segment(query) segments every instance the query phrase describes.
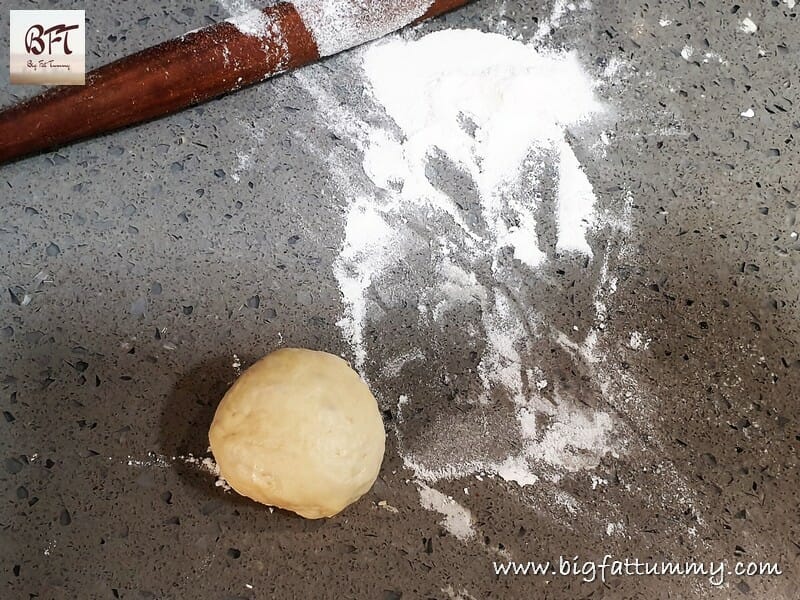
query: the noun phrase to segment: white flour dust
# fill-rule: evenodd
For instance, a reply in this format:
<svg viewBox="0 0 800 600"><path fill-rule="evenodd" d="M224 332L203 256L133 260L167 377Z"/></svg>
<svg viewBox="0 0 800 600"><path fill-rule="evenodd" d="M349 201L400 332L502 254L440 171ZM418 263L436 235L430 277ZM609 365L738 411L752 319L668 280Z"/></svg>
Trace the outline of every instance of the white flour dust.
<svg viewBox="0 0 800 600"><path fill-rule="evenodd" d="M537 239L537 197L521 187L524 180L536 177L541 159L549 157L558 170L557 251L592 254L585 236L593 220L595 197L590 183L565 137L566 128L604 110L593 94L594 85L573 55L566 53L542 53L503 36L468 30L450 30L431 34L414 43L396 39L371 46L364 54L364 70L374 96L401 131L398 135L389 128L358 126L352 115L343 114L336 122L364 148L363 168L371 181L387 196L381 203L368 196L355 197L348 211L345 246L335 268L345 300L346 314L342 326L355 351L357 368L363 366L366 354L362 338L366 307L365 293L373 279L394 262L407 234L388 221L387 215L400 216L410 210L435 210L448 215L461 230L463 245L440 238L438 268L443 282L433 317L439 317L446 304L476 298L486 302L489 297L470 272L448 258L449 254L476 259L490 256L497 272L501 253L507 249L521 262L535 269L547 258ZM431 156L442 153L475 181L487 232L464 222L457 200L440 191L429 179L427 170ZM508 301L499 295L487 312L495 313L489 328L498 329Z"/></svg>
<svg viewBox="0 0 800 600"><path fill-rule="evenodd" d="M219 4L230 16L225 20L238 28L241 32L251 36L260 37L268 35L270 33L278 33L282 36L279 25L267 16L262 10L249 0L220 0Z"/></svg>
<svg viewBox="0 0 800 600"><path fill-rule="evenodd" d="M433 0L398 0L390 2L355 0L291 0L293 5L313 37L321 57L330 56L368 41L372 41L409 24L423 16L433 3ZM227 20L244 33L259 37L268 36L283 41L283 34L278 23L270 19L261 9L279 3L275 0L261 4L253 3L248 0L220 0L220 6L231 15Z"/></svg>
<svg viewBox="0 0 800 600"><path fill-rule="evenodd" d="M218 464L211 457L199 458L190 454L187 456L180 456L175 458L187 464L192 465L209 474L215 477L215 486L220 487L226 491L230 491L231 488L220 472Z"/></svg>
<svg viewBox="0 0 800 600"><path fill-rule="evenodd" d="M266 35L269 29L274 23L266 16L264 12L258 9L252 9L248 11L231 17L226 21L233 24L242 32L248 35L258 37Z"/></svg>
<svg viewBox="0 0 800 600"><path fill-rule="evenodd" d="M228 13L231 17L236 18L255 10L256 6L251 0L218 0L218 3L222 9Z"/></svg>
<svg viewBox="0 0 800 600"><path fill-rule="evenodd" d="M249 36L258 37L261 41L265 52L269 54L276 53L279 59L275 72L284 70L289 59L288 44L280 22L263 11L263 8L274 3L267 3L263 6L259 6L247 0L220 0L220 6L230 15L226 22L231 23L241 32ZM231 66L228 49L226 45L223 49L226 68Z"/></svg>
<svg viewBox="0 0 800 600"><path fill-rule="evenodd" d="M629 347L634 350L646 350L652 340L649 338L645 338L641 333L637 331L632 331L628 343Z"/></svg>
<svg viewBox="0 0 800 600"><path fill-rule="evenodd" d="M212 457L199 458L189 454L186 456L175 456L171 457L153 452L148 452L148 459L140 459L128 456L124 461L127 466L145 469L152 468L159 468L164 469L169 468L176 463L181 463L190 465L214 477L216 487L220 487L226 491L230 491L231 489L227 482L222 476L218 466ZM108 457L107 460L117 462L114 457Z"/></svg>
<svg viewBox="0 0 800 600"><path fill-rule="evenodd" d="M420 246L428 246L434 282L418 292L419 328L445 323L450 312L474 305L480 315L473 335L484 337L486 344L476 370L480 389L466 403L490 406L498 402L498 389L513 402L514 421L504 426L517 429L516 449L501 457L441 450L449 442L411 445L398 428L400 449L406 464L425 482L477 473L493 473L524 486L538 482L544 466L549 478L597 465L602 456L616 447L612 416L601 410L589 410L557 386L539 385L547 379L522 366L530 359L532 334L547 335L534 310L522 309L506 282L513 277L508 258L532 274L554 256L593 257L588 237L593 228L607 224L607 218L596 215L596 194L569 141L568 130L607 112L594 93L597 85L572 53L542 50L501 35L469 30L444 30L410 42L396 36L355 53L378 113L383 112L390 121L376 126L376 119L345 107L318 80L305 73L295 75L325 110L329 125L361 152L366 184L353 183L352 167L338 166L341 186L348 196L344 245L333 267L346 307L340 326L353 351L356 368L368 378L368 325L375 317L374 287ZM442 189L431 173L431 160L444 160L473 181L476 198L471 217L463 208L465 200ZM384 360L383 377L397 376L406 362L431 360L417 347ZM548 176L556 192L546 208L540 180ZM402 395L396 411L401 425L414 396ZM542 224L549 224L556 234L551 248L539 235ZM459 432L460 437L487 436L477 424ZM443 419L434 425L443 431L436 439L448 436L449 424ZM432 223L444 219L444 229L438 231ZM469 438L457 442L470 447Z"/></svg>
<svg viewBox="0 0 800 600"><path fill-rule="evenodd" d="M321 56L328 56L378 38L409 24L424 14L434 1L430 0L397 0L390 2L355 0L291 0L294 6L314 38Z"/></svg>
<svg viewBox="0 0 800 600"><path fill-rule="evenodd" d="M545 40L556 30L563 26L570 14L575 13L579 10L587 10L592 8L592 4L591 0L554 0L552 8L549 16L541 20L533 37L534 42L541 42Z"/></svg>
<svg viewBox="0 0 800 600"><path fill-rule="evenodd" d="M471 512L450 497L420 482L418 484L421 505L425 508L440 513L444 518L441 524L448 532L461 541L466 541L475 536L475 531Z"/></svg>

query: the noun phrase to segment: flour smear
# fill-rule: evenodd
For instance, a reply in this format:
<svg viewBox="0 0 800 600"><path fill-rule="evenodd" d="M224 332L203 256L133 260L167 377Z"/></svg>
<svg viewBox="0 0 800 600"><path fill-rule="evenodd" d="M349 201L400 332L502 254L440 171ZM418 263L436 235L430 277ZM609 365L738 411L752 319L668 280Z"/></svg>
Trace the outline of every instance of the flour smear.
<svg viewBox="0 0 800 600"><path fill-rule="evenodd" d="M220 5L223 10L230 15L225 21L235 26L242 33L259 39L265 52L278 56L279 61L273 72L279 72L284 70L288 64L289 58L288 42L279 19L269 14L263 12L263 7L257 6L249 0L220 0ZM223 45L224 67L231 67L231 54L227 45Z"/></svg>
<svg viewBox="0 0 800 600"><path fill-rule="evenodd" d="M330 56L368 41L374 40L408 25L424 15L434 0L394 0L390 2L355 0L291 0L292 4L316 43L320 56ZM248 35L268 38L270 43L282 44L282 49L286 49L285 37L278 23L263 13L263 7L279 4L278 0L261 4L245 0L220 0L221 7L232 16L226 20Z"/></svg>
<svg viewBox="0 0 800 600"><path fill-rule="evenodd" d="M485 486L490 478L509 492L511 500L531 503L567 528L589 521L603 537L631 514L597 491L615 477L615 492L631 502L670 508L675 514L696 514L695 495L674 464L661 458L657 477L649 478L653 458L668 455L657 432L659 400L643 393L633 371L619 369L619 357L648 351L649 338L635 332L615 332L613 305L618 265L635 259L627 247L634 197L626 182L608 180L601 163L621 132L645 110L648 120L659 110L627 104L628 114L598 99L606 89L619 91L636 70L624 60L610 55L606 68L591 70L576 53L549 47L553 31L578 24L592 3L555 0L526 43L501 4L494 26L501 34L466 29L429 32L414 27L299 70L282 81L290 88L298 84L318 105L310 113L301 108L291 134L326 168L328 177L319 191L327 205L340 208L342 239L332 266L344 309L338 324L353 362L392 418L398 453L413 474L422 507L441 514L440 524L462 542L481 538L470 509L472 493L457 500L435 489L444 480L474 478ZM427 0L400 1L388 20L370 12L368 2L294 2L325 55L386 32L428 8ZM251 137L249 149L236 155L236 178L254 168L262 155L275 153L265 134L274 117L249 117L239 123ZM223 0L223 6L243 31L264 31L248 0ZM554 321L576 294L583 295L579 322ZM598 199L593 180L606 191ZM463 483L446 484L447 489L462 489ZM562 268L574 273L555 278ZM625 468L641 475L628 479Z"/></svg>
<svg viewBox="0 0 800 600"><path fill-rule="evenodd" d="M329 56L367 41L371 41L403 27L423 16L434 0L394 0L390 2L355 0L292 0L292 3L314 38L321 56Z"/></svg>
<svg viewBox="0 0 800 600"><path fill-rule="evenodd" d="M347 200L344 244L333 267L344 301L344 315L339 324L353 351L355 366L368 380L369 346L366 333L375 317L376 286L413 257L407 256L423 246L428 249L432 282L418 291L419 333L448 321L451 312L474 306L479 317L472 335L486 341L476 371L477 389L464 403L490 407L510 400L512 420L491 426L515 432L506 452L480 452L477 438L493 438L485 423L454 423L435 418L430 436L406 437L403 425L409 405L425 403L411 391L398 401L398 442L406 465L427 483L479 473L493 474L522 485L533 485L543 476L556 481L562 474L592 467L620 445L610 413L588 408L556 384L542 386L534 364L527 364L535 330L547 337L547 327L537 323L535 307L519 308L524 301L512 292L508 280L519 277L519 267L533 275L555 256L594 259L589 237L595 228L608 226L609 219L598 213L595 191L569 141L570 128L585 126L609 111L594 93L598 85L572 53L540 49L498 34L469 30L442 30L411 41L400 36L377 42L354 54L373 104L371 113L342 105L314 72L295 75L318 100L332 129L355 145L362 158L363 182L359 183L351 165L335 163L333 171ZM463 209L468 200L444 189L432 170L433 161L443 161L470 180L476 197L471 212ZM418 347L382 357L384 373L400 377L404 359L419 363L431 362ZM552 201L544 202L543 177L556 188ZM543 224L556 232L552 245L539 237Z"/></svg>
<svg viewBox="0 0 800 600"><path fill-rule="evenodd" d="M472 516L470 511L459 504L452 498L420 482L418 485L421 505L425 508L440 513L443 517L442 526L455 537L462 541L467 541L476 535Z"/></svg>

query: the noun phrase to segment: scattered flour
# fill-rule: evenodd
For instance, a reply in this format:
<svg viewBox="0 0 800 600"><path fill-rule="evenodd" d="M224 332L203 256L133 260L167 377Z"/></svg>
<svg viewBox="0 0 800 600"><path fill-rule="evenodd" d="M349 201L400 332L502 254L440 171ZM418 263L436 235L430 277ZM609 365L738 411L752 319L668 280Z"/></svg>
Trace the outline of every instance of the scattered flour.
<svg viewBox="0 0 800 600"><path fill-rule="evenodd" d="M238 30L247 35L259 38L262 43L265 52L272 55L277 55L278 62L272 74L284 70L289 60L288 44L280 22L263 11L263 7L257 6L247 0L220 0L220 5L231 16L225 21L235 26ZM223 51L226 66L231 67L230 52L228 48L224 46ZM271 2L266 5L275 4Z"/></svg>
<svg viewBox="0 0 800 600"><path fill-rule="evenodd" d="M571 53L538 53L534 48L500 35L468 30L445 30L410 43L399 38L370 46L364 54L364 67L373 95L400 129L402 136L380 127L355 131L364 149L364 171L387 198L382 204L369 197L356 197L348 210L344 248L334 267L346 304L345 318L340 323L356 354L356 367L363 367L366 356L363 339L368 286L404 248L404 233L393 222L409 209L430 207L449 216L463 231L464 247L457 248L443 239L438 268L445 283L436 292L434 318L438 318L449 306L462 300L489 302L489 295L477 282L475 275L454 264L448 256L451 252L477 260L489 255L496 270L503 249L510 249L518 260L534 269L545 261L546 255L537 242L536 197L514 197L521 189L521 180L535 169L529 162L533 153L550 154L558 166L558 250L591 254L586 235L593 217L595 197L591 185L565 137L565 128L604 110L593 94L594 85ZM425 173L431 156L438 152L446 156L475 180L489 231L482 232L464 222L456 202L433 185ZM499 296L494 303L498 313L507 309L507 302ZM464 86L471 86L472 94L462 94ZM492 320L501 327L502 313Z"/></svg>
<svg viewBox="0 0 800 600"><path fill-rule="evenodd" d="M649 338L645 338L640 332L635 331L631 333L630 338L628 344L631 349L636 350L648 349L651 340Z"/></svg>
<svg viewBox="0 0 800 600"><path fill-rule="evenodd" d="M590 10L592 6L591 0L583 0L579 2L568 0L554 0L552 8L549 16L541 20L534 35L534 41L540 43L552 34L553 31L559 29L562 25L565 17L570 13L576 12L579 9Z"/></svg>
<svg viewBox="0 0 800 600"><path fill-rule="evenodd" d="M387 377L398 377L406 364L416 361L424 361L425 355L418 349L413 349L413 350L390 359L385 363L382 369L383 375Z"/></svg>
<svg viewBox="0 0 800 600"><path fill-rule="evenodd" d="M449 599L454 600L477 600L474 596L469 593L466 589L462 589L458 591L451 585L449 585L446 587L441 589L442 592L446 594Z"/></svg>
<svg viewBox="0 0 800 600"><path fill-rule="evenodd" d="M140 468L168 468L175 463L178 462L191 465L215 477L215 487L221 487L228 492L231 488L220 474L218 466L211 457L199 458L192 455L171 457L153 452L148 452L148 458L144 460L128 456L125 462L128 466ZM114 457L109 457L108 461L114 461Z"/></svg>
<svg viewBox="0 0 800 600"><path fill-rule="evenodd" d="M236 153L237 163L233 169L232 178L236 183L240 183L240 174L250 169L253 162L251 153L245 153L240 151Z"/></svg>
<svg viewBox="0 0 800 600"><path fill-rule="evenodd" d="M246 12L240 13L226 20L233 24L242 32L250 36L261 37L267 34L272 24L272 22L261 9L251 9Z"/></svg>
<svg viewBox="0 0 800 600"><path fill-rule="evenodd" d="M426 509L436 511L445 517L441 523L448 532L461 541L466 541L475 536L475 532L472 515L470 511L458 503L452 498L418 481L418 485L421 505Z"/></svg>
<svg viewBox="0 0 800 600"><path fill-rule="evenodd" d="M220 6L231 16L225 20L237 27L241 32L251 36L260 37L277 34L281 39L283 36L279 24L270 19L268 15L263 12L262 8L258 7L249 0L220 0Z"/></svg>
<svg viewBox="0 0 800 600"><path fill-rule="evenodd" d="M483 392L468 401L489 406L497 402L497 390L505 390L515 407L520 450L502 458L437 456L435 450L423 455L404 446L402 431L398 430L401 454L420 480L430 482L484 471L524 486L538 483L544 466L548 479L597 465L602 456L620 444L613 433L614 421L605 411L591 410L542 377L527 379L523 365L529 354L528 338L536 329L536 316L521 313L514 295L501 284L509 269L501 257L509 251L518 264L535 272L554 254L593 257L589 233L609 220L596 218L596 198L593 187L569 141L568 130L608 111L595 95L597 84L571 53L547 50L499 35L471 30L443 30L411 42L398 36L371 45L355 54L377 107L391 122L382 126L333 98L321 82L305 73L295 76L325 109L328 126L355 145L362 155L367 184L360 187L345 175L353 168L340 164L340 187L348 194L344 245L333 266L346 309L339 324L354 353L354 366L368 379L365 331L371 317L371 289L419 243L410 221L426 222L431 214L443 217L459 235L433 233L431 265L436 274L436 283L418 292L420 320L444 321L451 310L468 304L480 307L480 333L487 342L476 371ZM457 199L432 183L428 168L433 157L444 158L468 175L475 184L481 227L466 219ZM551 215L542 212L539 180L544 166L553 172L555 192ZM394 377L407 361L426 359L420 350L385 361L381 375ZM542 218L551 220L557 235L552 249L539 239L538 228ZM402 426L409 395L401 395L396 422ZM477 273L486 261L490 265L488 278ZM605 307L597 300L599 322L605 319ZM584 355L589 356L596 343L597 330L591 332L595 337Z"/></svg>
<svg viewBox="0 0 800 600"><path fill-rule="evenodd" d="M190 455L176 457L176 459L188 464L195 466L216 478L214 486L223 488L226 491L230 491L231 488L225 479L221 476L219 467L212 457L199 458L189 454Z"/></svg>
<svg viewBox="0 0 800 600"><path fill-rule="evenodd" d="M613 55L609 60L603 72L603 78L607 80L613 80L619 78L628 67L628 63ZM608 146L608 141L604 139L603 142Z"/></svg>
<svg viewBox="0 0 800 600"><path fill-rule="evenodd" d="M256 8L254 4L251 0L218 0L218 3L224 11L225 11L232 17L238 17L248 13Z"/></svg>
<svg viewBox="0 0 800 600"><path fill-rule="evenodd" d="M135 458L131 456L127 457L126 462L128 466L143 468L153 467L162 468L167 468L172 464L168 457L151 452L148 452L148 459L144 460Z"/></svg>
<svg viewBox="0 0 800 600"><path fill-rule="evenodd" d="M600 206L581 153L573 149L612 144L615 112L597 99L596 90L619 79L621 62L603 70L605 82L594 79L572 53L543 48L544 28L527 43L501 35L470 30L443 30L417 38L418 31L380 41L335 59L337 69L356 71L355 89L364 88L364 96L343 91L342 82L318 65L293 76L318 103L321 121L342 143L317 154L327 165L344 207L344 241L332 268L343 298L343 315L338 324L351 349L355 367L380 395L411 361L433 365L430 376L461 377L465 391L451 400L459 410L440 415L424 412L430 398L412 388L397 390L395 428L399 452L406 467L414 471L423 506L445 515L445 526L469 538L475 534L469 511L430 486L443 479L496 478L534 488L524 494L541 494L566 523L587 507L556 484L567 475L593 469L605 458L627 450L634 430L615 415L622 413L638 432L651 433L657 404L642 396L634 376L618 369L619 356L606 337L610 301L618 285L608 262L629 252L623 240L629 232L634 193L622 186L622 212ZM555 259L594 265L593 324L565 333L544 319L518 285L538 285ZM458 325L479 342L475 368L465 373L440 373L441 355L429 355L423 339L447 326L451 312L470 310L477 318ZM392 352L388 344L374 345L382 318L397 299L417 316L421 348ZM565 386L538 358L555 347L564 352L589 384L578 392ZM464 198L464 184L455 195L435 178L442 164L466 177L474 190L474 198ZM557 28L569 12L589 5L555 1L547 31ZM663 494L676 489L687 498L692 496L675 470L665 472ZM426 285L400 291L412 269L430 269ZM608 515L596 519L601 532L619 519ZM600 246L594 234L602 228L609 238L619 237ZM310 135L297 133L314 151L316 146ZM483 414L500 415L501 421L481 418ZM608 482L596 477L591 489Z"/></svg>
<svg viewBox="0 0 800 600"><path fill-rule="evenodd" d="M606 527L606 536L618 535L623 533L625 529L623 522L616 522L614 523L608 523Z"/></svg>
<svg viewBox="0 0 800 600"><path fill-rule="evenodd" d="M294 6L313 36L318 48L320 56L328 56L378 38L409 24L423 16L434 0L398 0L391 2L385 2L357 0L291 0Z"/></svg>

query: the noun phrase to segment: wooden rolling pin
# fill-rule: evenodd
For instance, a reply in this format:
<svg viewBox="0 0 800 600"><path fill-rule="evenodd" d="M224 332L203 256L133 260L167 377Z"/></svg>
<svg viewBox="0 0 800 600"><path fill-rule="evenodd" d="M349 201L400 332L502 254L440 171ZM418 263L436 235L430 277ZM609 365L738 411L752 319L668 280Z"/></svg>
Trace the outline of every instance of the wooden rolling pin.
<svg viewBox="0 0 800 600"><path fill-rule="evenodd" d="M271 5L192 32L108 64L86 74L86 85L57 87L0 112L0 164L42 151L176 112L314 61L319 58L371 40L408 25L434 17L465 4L470 0L295 0Z"/></svg>

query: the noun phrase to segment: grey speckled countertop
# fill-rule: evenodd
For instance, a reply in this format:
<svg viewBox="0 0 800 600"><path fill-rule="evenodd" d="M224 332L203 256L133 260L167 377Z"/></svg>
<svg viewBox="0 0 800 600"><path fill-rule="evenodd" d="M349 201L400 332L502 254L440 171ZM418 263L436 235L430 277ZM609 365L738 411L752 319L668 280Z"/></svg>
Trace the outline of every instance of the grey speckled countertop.
<svg viewBox="0 0 800 600"><path fill-rule="evenodd" d="M600 467L609 485L568 489L588 509L613 506L627 534L613 537L578 513L559 523L549 517L535 489L521 493L496 480L442 483L441 490L456 497L469 484L469 505L482 535L467 545L447 533L436 512L425 511L389 436L386 462L376 486L362 501L331 521L305 521L221 491L208 475L182 462L162 463L159 457L205 454L207 428L216 403L233 378L232 355L246 364L282 344L349 352L336 324L343 308L331 265L342 238L342 217L327 165L318 158L341 143L320 128L314 101L290 75L164 119L0 167L0 598L55 598L411 598L796 598L800 569L798 384L800 380L797 217L799 200L800 15L787 1L598 1L553 33L553 45L572 48L589 69L617 55L634 67L630 76L603 94L632 116L619 124L607 157L586 167L601 199L612 198L622 185L634 192L629 258L615 267L620 283L609 317L611 333L622 341L633 331L647 331L649 349L618 361L657 402L657 441L643 440L656 454L628 462L608 457ZM505 552L526 560L566 555L779 562L785 574L771 578L731 576L719 589L698 578L619 577L602 584L568 577L497 577L490 563ZM75 4L89 18L87 63L91 68L226 16L215 3L157 2ZM481 0L425 28L468 27L491 30L504 18L523 39L552 8L544 3ZM567 323L586 323L580 299L590 267L574 265L546 291L546 313ZM698 501L697 511L647 497L663 458L675 467ZM9 85L7 69L0 69L0 106L7 106L36 90ZM260 128L260 147L250 162L238 159L255 127ZM319 154L297 141L296 131L319 140ZM747 13L759 27L751 36L737 29ZM562 376L580 386L581 374L564 365ZM620 480L641 486L638 498L624 492ZM704 64L705 51L723 57L724 63ZM700 50L688 60L680 55L686 44ZM0 47L7 48L8 27L0 27ZM382 499L399 510L398 515L376 506ZM15 4L0 3L2 18Z"/></svg>

